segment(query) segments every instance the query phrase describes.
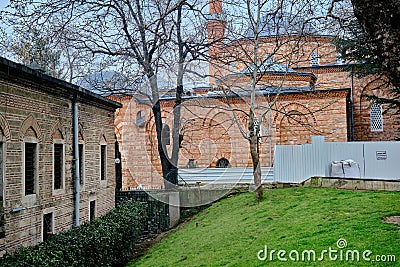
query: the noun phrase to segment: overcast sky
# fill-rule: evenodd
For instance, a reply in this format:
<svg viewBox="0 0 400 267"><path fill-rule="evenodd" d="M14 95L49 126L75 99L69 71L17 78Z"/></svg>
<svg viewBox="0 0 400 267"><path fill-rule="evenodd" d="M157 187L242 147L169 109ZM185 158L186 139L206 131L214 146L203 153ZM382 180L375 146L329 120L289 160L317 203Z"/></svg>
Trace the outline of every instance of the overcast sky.
<svg viewBox="0 0 400 267"><path fill-rule="evenodd" d="M0 0L0 9L3 9L9 2L9 0Z"/></svg>

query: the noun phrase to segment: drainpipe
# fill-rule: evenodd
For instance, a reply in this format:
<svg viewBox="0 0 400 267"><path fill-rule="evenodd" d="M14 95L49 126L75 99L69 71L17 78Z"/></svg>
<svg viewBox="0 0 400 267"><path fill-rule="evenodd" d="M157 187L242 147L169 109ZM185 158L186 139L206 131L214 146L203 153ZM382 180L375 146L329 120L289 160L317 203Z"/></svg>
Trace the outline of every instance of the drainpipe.
<svg viewBox="0 0 400 267"><path fill-rule="evenodd" d="M74 219L73 226L77 228L80 224L80 179L79 174L80 176L79 167L79 153L78 134L79 130L78 125L78 96L76 93L73 99L73 142L74 164L74 176L73 174L74 180Z"/></svg>
<svg viewBox="0 0 400 267"><path fill-rule="evenodd" d="M354 95L353 97L354 91L354 67L352 64L351 69L351 75L350 94L350 140L348 141L353 141L354 139Z"/></svg>

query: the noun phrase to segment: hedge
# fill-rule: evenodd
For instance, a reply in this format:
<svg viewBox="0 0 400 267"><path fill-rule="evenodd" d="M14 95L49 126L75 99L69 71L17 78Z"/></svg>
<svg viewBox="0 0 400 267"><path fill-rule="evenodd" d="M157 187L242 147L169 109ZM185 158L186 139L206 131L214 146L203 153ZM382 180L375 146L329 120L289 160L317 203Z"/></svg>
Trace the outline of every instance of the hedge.
<svg viewBox="0 0 400 267"><path fill-rule="evenodd" d="M78 266L119 266L129 261L134 246L141 234L146 216L145 211L145 204L133 201L127 201L118 205L118 207L105 215L91 222L53 236L44 242L32 247L22 247L12 254L5 254L0 260L0 266L47 266L51 267Z"/></svg>

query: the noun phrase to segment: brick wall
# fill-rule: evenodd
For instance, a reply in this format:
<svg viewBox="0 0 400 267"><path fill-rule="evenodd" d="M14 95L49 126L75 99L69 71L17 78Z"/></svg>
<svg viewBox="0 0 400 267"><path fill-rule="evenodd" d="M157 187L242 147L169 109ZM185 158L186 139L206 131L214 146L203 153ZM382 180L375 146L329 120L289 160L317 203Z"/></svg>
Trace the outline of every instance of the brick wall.
<svg viewBox="0 0 400 267"><path fill-rule="evenodd" d="M389 109L387 104L382 105L383 117L383 131L371 131L370 107L373 102L361 96L364 94L370 94L382 97L386 97L391 98L388 86L381 86L387 83L387 80L383 78L369 76L361 79L354 79L353 83L354 87L353 102L354 100L354 139L358 141L389 141L400 140L400 114L393 109Z"/></svg>
<svg viewBox="0 0 400 267"><path fill-rule="evenodd" d="M181 134L183 134L183 140L181 144L178 166L185 169L191 160L196 167L205 168L214 168L218 159L224 158L228 159L232 167L241 167L252 166L249 150L249 144L243 136L239 127L247 134L247 117L243 116L243 112L248 112L246 99L233 99L228 106L224 98L216 98L204 97L185 100L181 118ZM262 166L271 166L271 158L275 144L296 144L311 143L311 135L324 135L328 141L347 141L346 99L348 91L326 91L310 93L280 95L273 106L273 110L264 117L262 136L260 143L260 156ZM154 123L152 119L151 111L148 106L139 104L133 99L125 99L123 108L116 113L117 131L122 133L121 142L121 151L124 174L123 183L124 188L135 187L139 184L146 188L162 187L161 167L157 149L157 141ZM163 101L162 105L163 111L163 122L169 124L172 130L172 101ZM146 116L146 124L140 127L135 124L136 114L142 110ZM239 123L236 124L232 110L241 110L235 113ZM256 101L259 103L265 103L269 100L265 97ZM171 145L166 145L167 150L171 153ZM273 96L269 101L274 102ZM263 132L265 128L269 132Z"/></svg>
<svg viewBox="0 0 400 267"><path fill-rule="evenodd" d="M6 161L4 167L4 184L5 238L0 238L0 252L11 251L19 246L34 245L42 240L43 214L53 212L53 225L55 233L71 228L73 223L73 190L72 103L70 99L44 91L39 88L0 80L0 127L3 138L4 154ZM80 208L82 222L88 220L89 200L96 200L96 216L100 216L114 207L115 177L114 150L115 137L113 124L114 120L113 110L95 106L91 103L82 100L79 105L80 136L84 144L84 175L84 182L80 195L81 199ZM37 190L36 195L25 196L23 189L24 162L23 158L24 140L27 134L36 139L38 143L38 163ZM63 138L65 155L64 185L61 190L53 190L53 138ZM99 142L103 137L107 143L107 180L100 182L100 153Z"/></svg>

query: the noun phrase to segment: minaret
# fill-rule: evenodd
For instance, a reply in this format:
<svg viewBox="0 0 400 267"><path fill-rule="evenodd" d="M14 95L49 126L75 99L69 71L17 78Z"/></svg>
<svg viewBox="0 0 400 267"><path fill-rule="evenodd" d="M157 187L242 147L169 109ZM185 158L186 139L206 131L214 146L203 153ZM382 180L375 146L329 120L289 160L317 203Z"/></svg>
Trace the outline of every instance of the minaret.
<svg viewBox="0 0 400 267"><path fill-rule="evenodd" d="M210 79L210 83L214 84L216 73L217 69L214 66L213 61L215 63L216 57L220 55L220 48L224 42L225 31L226 27L226 23L222 8L222 0L210 0L209 4L210 14L208 15L208 19L206 23L206 27L208 36L209 52L209 59L210 65L209 69Z"/></svg>

